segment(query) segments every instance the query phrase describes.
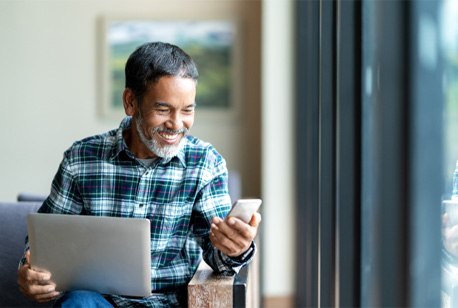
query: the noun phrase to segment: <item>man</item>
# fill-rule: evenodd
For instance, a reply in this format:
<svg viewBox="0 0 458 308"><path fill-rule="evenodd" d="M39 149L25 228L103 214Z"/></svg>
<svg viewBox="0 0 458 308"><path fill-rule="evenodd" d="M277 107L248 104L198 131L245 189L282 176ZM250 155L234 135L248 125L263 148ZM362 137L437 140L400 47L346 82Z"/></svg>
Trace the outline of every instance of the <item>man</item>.
<svg viewBox="0 0 458 308"><path fill-rule="evenodd" d="M29 251L24 257L18 273L18 283L23 294L36 301L43 302L57 299L56 305L86 306L92 304L100 306L186 306L186 286L200 262L201 254L207 263L217 272L233 273L252 259L256 249L253 242L261 218L259 214L253 215L249 225L236 218L224 219L230 208L231 203L227 186L227 171L225 160L211 145L189 135L194 120L196 88L198 73L194 62L186 53L176 46L164 43L147 43L135 50L129 58L125 67L126 85L123 95L124 108L127 116L121 123L119 129L75 142L66 152L53 182L50 194L38 212L83 215L138 217L150 219L152 236L151 285L154 295L148 298L136 299L85 291L74 291L61 294L52 280L52 273L35 271L29 267Z"/></svg>

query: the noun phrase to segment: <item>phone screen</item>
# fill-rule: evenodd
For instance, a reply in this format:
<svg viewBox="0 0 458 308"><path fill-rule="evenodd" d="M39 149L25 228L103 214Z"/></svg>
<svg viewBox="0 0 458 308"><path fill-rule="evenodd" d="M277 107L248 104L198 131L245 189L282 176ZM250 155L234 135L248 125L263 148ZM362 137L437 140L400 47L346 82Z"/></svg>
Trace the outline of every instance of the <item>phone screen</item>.
<svg viewBox="0 0 458 308"><path fill-rule="evenodd" d="M231 211L229 212L228 217L234 217L238 218L247 223L251 220L252 216L259 208L262 202L262 200L258 199L241 199L236 201L232 207Z"/></svg>

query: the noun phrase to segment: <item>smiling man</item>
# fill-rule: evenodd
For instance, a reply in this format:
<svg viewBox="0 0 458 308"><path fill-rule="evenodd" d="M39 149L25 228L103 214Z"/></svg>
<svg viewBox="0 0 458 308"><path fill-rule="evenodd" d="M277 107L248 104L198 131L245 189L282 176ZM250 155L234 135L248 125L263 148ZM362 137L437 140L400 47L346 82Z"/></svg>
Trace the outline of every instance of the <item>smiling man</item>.
<svg viewBox="0 0 458 308"><path fill-rule="evenodd" d="M249 262L254 256L256 248L253 242L261 217L256 213L248 224L235 218L224 219L230 208L231 202L228 192L226 163L222 156L209 144L188 134L194 122L196 89L198 74L194 61L182 50L176 46L160 42L145 44L136 49L128 59L125 70L126 86L123 95L124 108L127 115L122 121L119 128L100 135L93 136L76 142L66 151L52 184L51 192L38 212L47 213L148 218L151 223L151 288L154 296L138 299L81 290L62 293L52 280L52 273L34 271L29 265L30 252L25 253L18 274L19 287L24 295L38 302L55 301L56 306L86 307L135 306L158 307L186 306L186 286L196 269L202 257L215 271L231 274Z"/></svg>

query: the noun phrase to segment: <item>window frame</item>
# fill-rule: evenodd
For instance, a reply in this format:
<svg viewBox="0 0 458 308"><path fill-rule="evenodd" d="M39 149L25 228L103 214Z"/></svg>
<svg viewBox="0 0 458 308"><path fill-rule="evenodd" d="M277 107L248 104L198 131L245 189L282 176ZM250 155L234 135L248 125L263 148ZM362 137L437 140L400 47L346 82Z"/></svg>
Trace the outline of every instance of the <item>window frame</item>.
<svg viewBox="0 0 458 308"><path fill-rule="evenodd" d="M358 1L306 1L297 3L297 104L297 130L301 132L297 138L298 162L298 182L297 233L305 235L305 241L301 241L302 237L298 237L297 253L296 306L316 307L321 306L334 306L338 303L344 306L359 306L359 276L353 274L359 270L359 177L360 141L359 120L360 116L359 87L360 74L358 69L359 53L359 18L360 6ZM348 44L342 45L342 40Z"/></svg>

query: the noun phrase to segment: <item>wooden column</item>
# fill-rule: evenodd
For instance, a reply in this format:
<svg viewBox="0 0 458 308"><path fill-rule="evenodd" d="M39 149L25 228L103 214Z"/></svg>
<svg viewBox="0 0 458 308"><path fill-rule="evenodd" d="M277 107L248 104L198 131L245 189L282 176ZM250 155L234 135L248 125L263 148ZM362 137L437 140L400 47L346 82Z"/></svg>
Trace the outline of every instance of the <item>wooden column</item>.
<svg viewBox="0 0 458 308"><path fill-rule="evenodd" d="M190 308L198 308L202 307L209 308L219 308L217 307L225 308L233 306L233 292L234 276L223 276L215 274L211 268L204 262L201 262L201 265L188 285L188 304Z"/></svg>

